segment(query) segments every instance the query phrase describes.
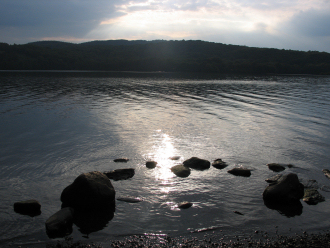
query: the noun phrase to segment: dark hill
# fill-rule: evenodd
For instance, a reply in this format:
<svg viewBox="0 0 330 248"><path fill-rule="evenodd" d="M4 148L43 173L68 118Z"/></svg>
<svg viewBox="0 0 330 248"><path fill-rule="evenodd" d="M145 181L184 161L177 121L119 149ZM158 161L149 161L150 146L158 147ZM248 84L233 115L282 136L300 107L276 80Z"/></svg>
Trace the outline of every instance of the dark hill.
<svg viewBox="0 0 330 248"><path fill-rule="evenodd" d="M161 71L184 72L207 72L230 73L269 73L302 74L330 74L330 53L311 51L307 52L281 49L258 48L201 41L197 40L181 41L166 41L162 40L150 41L138 40L134 41L120 40L110 40L108 41L95 41L78 44L54 41L44 41L31 43L23 45L9 45L5 43L0 43L0 70L97 70L120 71Z"/></svg>

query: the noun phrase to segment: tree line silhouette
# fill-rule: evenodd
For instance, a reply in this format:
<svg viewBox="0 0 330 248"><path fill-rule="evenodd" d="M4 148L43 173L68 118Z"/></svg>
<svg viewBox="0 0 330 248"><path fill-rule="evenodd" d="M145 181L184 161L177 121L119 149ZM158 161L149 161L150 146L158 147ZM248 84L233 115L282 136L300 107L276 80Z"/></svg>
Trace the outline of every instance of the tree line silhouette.
<svg viewBox="0 0 330 248"><path fill-rule="evenodd" d="M195 40L168 41L162 40L149 41L139 40L132 41L122 40L110 40L108 41L95 41L77 44L55 41L42 41L19 45L10 45L6 43L0 43L0 70L89 70L112 71L155 71L178 72L206 72L229 73L250 73L303 74L309 74L330 75L330 53L314 51L302 51L266 48L261 48L233 45Z"/></svg>

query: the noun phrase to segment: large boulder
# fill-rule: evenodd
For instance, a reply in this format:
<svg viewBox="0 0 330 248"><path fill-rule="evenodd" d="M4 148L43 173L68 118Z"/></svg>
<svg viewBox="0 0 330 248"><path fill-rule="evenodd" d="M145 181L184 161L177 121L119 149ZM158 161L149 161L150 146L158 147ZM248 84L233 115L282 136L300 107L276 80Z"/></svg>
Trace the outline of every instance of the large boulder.
<svg viewBox="0 0 330 248"><path fill-rule="evenodd" d="M171 169L172 172L179 177L187 177L189 176L191 172L190 168L187 167L182 164L178 164L178 165L173 166Z"/></svg>
<svg viewBox="0 0 330 248"><path fill-rule="evenodd" d="M131 178L135 175L135 169L133 168L127 168L123 169L118 169L111 171L104 172L104 173L109 179L113 179L114 181L121 180L125 180Z"/></svg>
<svg viewBox="0 0 330 248"><path fill-rule="evenodd" d="M185 166L193 169L200 170L205 170L210 168L210 162L206 160L195 157L193 157L189 159L184 161L183 164Z"/></svg>
<svg viewBox="0 0 330 248"><path fill-rule="evenodd" d="M93 210L110 209L115 207L115 191L108 177L104 174L100 172L94 171L95 172L84 173L78 176L71 185L67 186L63 191L61 195L62 207L71 207L77 210L86 211Z"/></svg>
<svg viewBox="0 0 330 248"><path fill-rule="evenodd" d="M263 198L265 202L270 203L288 203L296 201L299 201L304 195L304 188L303 184L300 183L297 175L293 173L289 173L291 174L284 175L277 180L273 182L268 186L266 188L263 193Z"/></svg>
<svg viewBox="0 0 330 248"><path fill-rule="evenodd" d="M71 234L72 233L73 217L74 210L72 208L66 207L68 208L64 208L57 212L47 219L46 223L45 223L47 235L51 238L60 238Z"/></svg>
<svg viewBox="0 0 330 248"><path fill-rule="evenodd" d="M32 199L30 200L29 200L17 202L14 203L14 211L21 214L26 215L33 217L41 214L41 204L36 200Z"/></svg>

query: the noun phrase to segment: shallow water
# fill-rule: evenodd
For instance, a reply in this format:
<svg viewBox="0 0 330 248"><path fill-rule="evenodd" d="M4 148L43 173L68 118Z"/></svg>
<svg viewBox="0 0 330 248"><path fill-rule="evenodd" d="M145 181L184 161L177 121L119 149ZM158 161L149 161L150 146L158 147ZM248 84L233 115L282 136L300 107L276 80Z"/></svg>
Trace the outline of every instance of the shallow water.
<svg viewBox="0 0 330 248"><path fill-rule="evenodd" d="M284 234L299 230L316 231L330 228L329 213L329 192L319 191L327 200L312 207L303 202L302 214L289 217L265 206L262 199L262 193L267 184L264 179L277 174L268 169L266 163L294 164L296 168L287 168L284 173L295 172L301 180L316 179L320 185L330 186L330 182L320 170L330 167L330 77L296 76L204 76L157 73L39 72L0 72L0 198L0 245L21 244L25 245L48 242L44 224L48 217L60 209L61 203L59 199L62 190L81 173L95 170L106 171L121 168L135 168L135 176L127 180L112 182L116 190L116 197L138 197L144 200L138 203L117 202L114 217L103 230L87 234L90 240L103 240L123 235L150 233L177 236L207 228L215 228L212 232L227 236L251 234L256 230L281 230ZM230 165L221 171L213 167L204 171L193 170L188 178L178 178L170 171L170 167L194 156L212 161L220 157ZM35 198L42 204L42 214L33 218L15 213L12 208L15 201ZM226 172L239 164L253 170L250 178L234 176ZM192 201L193 207L181 210L175 206L182 201ZM74 226L73 237L80 240L87 235ZM145 164L150 159L158 162L156 169L146 169ZM128 157L129 163L114 163L113 158ZM176 155L182 157L176 161L168 158ZM244 215L237 215L232 211L239 211Z"/></svg>

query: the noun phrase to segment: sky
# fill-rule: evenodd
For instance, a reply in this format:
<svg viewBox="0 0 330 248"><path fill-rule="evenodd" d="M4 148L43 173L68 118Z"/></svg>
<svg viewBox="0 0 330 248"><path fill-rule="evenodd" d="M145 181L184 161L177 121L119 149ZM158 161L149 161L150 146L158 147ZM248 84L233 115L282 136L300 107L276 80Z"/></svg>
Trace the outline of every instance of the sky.
<svg viewBox="0 0 330 248"><path fill-rule="evenodd" d="M24 44L30 42L45 40L53 40L80 43L95 40L112 40L116 39L139 40L201 40L219 43L294 50L330 52L330 0L191 0L185 1L175 0L37 0L0 0L0 42L12 44Z"/></svg>

